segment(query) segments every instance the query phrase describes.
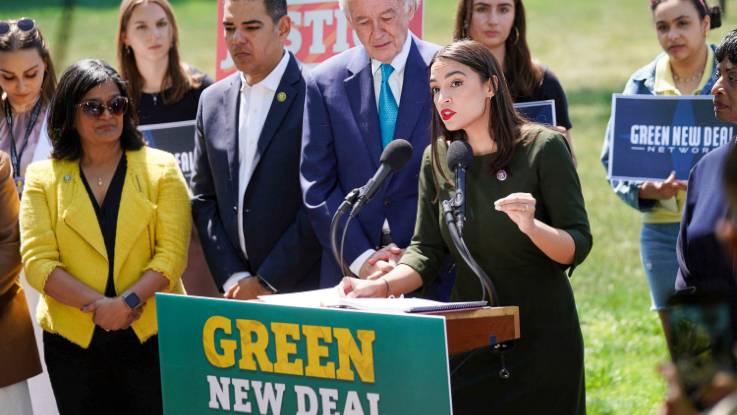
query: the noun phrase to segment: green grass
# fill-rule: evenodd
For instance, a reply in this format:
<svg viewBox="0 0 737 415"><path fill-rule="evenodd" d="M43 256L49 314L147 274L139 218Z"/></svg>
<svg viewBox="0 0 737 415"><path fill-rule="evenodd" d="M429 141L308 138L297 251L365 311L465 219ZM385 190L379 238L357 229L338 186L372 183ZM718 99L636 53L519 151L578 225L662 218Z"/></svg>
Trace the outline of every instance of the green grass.
<svg viewBox="0 0 737 415"><path fill-rule="evenodd" d="M572 279L585 339L588 407L590 414L642 414L654 412L665 393L665 386L655 370L657 363L668 357L656 313L651 312L647 285L639 260L639 215L616 198L607 184L599 159L602 137L609 114L611 93L620 91L629 75L637 68L649 62L659 50L647 2L640 0L526 0L528 19L528 36L533 55L557 74L567 92L574 128L572 132L579 161L579 169L595 241L594 248L585 263L577 269ZM117 16L117 1L103 0L78 1L71 28L63 27L69 34L69 48L63 58L58 58L61 27L59 1L37 0L11 1L0 1L0 18L30 16L36 18L46 33L59 70L80 57L99 57L114 63L114 33ZM213 0L173 1L180 24L182 54L185 60L210 74L214 73L216 7ZM427 0L426 39L445 44L450 40L456 0ZM723 26L712 34L710 40L716 43L728 28L735 27L736 16L730 14Z"/></svg>

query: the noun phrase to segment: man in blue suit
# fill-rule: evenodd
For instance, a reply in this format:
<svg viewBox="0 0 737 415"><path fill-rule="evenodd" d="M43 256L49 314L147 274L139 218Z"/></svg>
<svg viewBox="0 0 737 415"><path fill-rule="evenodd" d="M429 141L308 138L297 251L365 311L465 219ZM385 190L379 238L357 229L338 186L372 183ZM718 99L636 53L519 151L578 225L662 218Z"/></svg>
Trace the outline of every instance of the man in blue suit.
<svg viewBox="0 0 737 415"><path fill-rule="evenodd" d="M363 278L376 278L393 266L411 240L416 216L418 177L422 151L430 142L432 104L428 81L428 64L439 47L415 38L407 27L417 8L417 0L341 0L340 4L362 44L326 61L315 68L308 80L303 135L302 160L300 170L305 203L312 223L323 247L320 286L337 285L342 274L330 251L329 226L333 215L344 198L351 190L365 184L378 169L381 152L393 138L403 138L410 141L415 151L409 163L389 180L349 226L344 251L344 260L353 273Z"/></svg>
<svg viewBox="0 0 737 415"><path fill-rule="evenodd" d="M204 91L200 99L196 126L195 167L192 179L193 214L207 261L217 286L223 290L227 298L250 299L262 294L310 289L318 286L320 246L312 230L302 202L299 181L299 160L300 156L305 84L297 60L283 48L292 24L287 14L286 0L226 0L224 10L225 40L238 72L216 83Z"/></svg>

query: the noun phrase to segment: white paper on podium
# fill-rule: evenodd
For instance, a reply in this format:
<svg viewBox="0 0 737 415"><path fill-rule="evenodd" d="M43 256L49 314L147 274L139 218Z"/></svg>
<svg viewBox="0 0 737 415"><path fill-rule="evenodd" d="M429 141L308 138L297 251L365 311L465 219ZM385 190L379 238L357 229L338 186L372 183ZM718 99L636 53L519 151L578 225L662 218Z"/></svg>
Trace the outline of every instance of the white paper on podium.
<svg viewBox="0 0 737 415"><path fill-rule="evenodd" d="M302 307L312 307L317 308L322 307L324 302L333 301L342 298L336 287L323 289L306 291L294 293L266 295L258 296L258 299L265 303L269 304Z"/></svg>
<svg viewBox="0 0 737 415"><path fill-rule="evenodd" d="M332 288L285 294L266 295L257 297L264 303L289 306L308 307L332 307L381 312L396 313L431 312L462 310L484 307L488 304L484 301L456 302L441 302L419 298L398 297L384 298L349 298L341 295L336 287Z"/></svg>

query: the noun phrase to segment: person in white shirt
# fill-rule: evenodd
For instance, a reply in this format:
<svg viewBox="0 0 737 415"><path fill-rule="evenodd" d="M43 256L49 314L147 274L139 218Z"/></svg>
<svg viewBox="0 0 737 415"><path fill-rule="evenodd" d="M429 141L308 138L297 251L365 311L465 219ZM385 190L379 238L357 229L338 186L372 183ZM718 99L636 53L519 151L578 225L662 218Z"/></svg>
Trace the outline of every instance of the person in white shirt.
<svg viewBox="0 0 737 415"><path fill-rule="evenodd" d="M192 179L192 211L208 264L216 284L223 291L226 298L251 299L263 294L304 290L317 287L321 250L306 215L301 197L298 173L301 141L305 83L298 62L284 47L291 25L285 0L225 0L223 21L225 40L238 72L218 82L203 92L199 102L195 141L195 166Z"/></svg>

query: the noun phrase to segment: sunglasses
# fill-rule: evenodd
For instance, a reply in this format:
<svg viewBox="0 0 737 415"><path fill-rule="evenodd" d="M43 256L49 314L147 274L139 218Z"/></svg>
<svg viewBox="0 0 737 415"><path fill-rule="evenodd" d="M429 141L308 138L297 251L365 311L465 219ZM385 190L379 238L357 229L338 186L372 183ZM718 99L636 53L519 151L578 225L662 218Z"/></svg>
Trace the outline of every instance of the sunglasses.
<svg viewBox="0 0 737 415"><path fill-rule="evenodd" d="M106 108L110 114L114 116L119 116L125 114L128 108L128 98L122 96L118 96L109 100L108 102L104 104L97 100L92 100L84 101L77 105L81 109L83 113L91 117L98 118L104 113Z"/></svg>
<svg viewBox="0 0 737 415"><path fill-rule="evenodd" d="M12 26L16 26L21 32L29 32L35 29L36 25L34 20L27 18L22 18L14 22L12 21L0 21L0 36L8 34L11 30Z"/></svg>

